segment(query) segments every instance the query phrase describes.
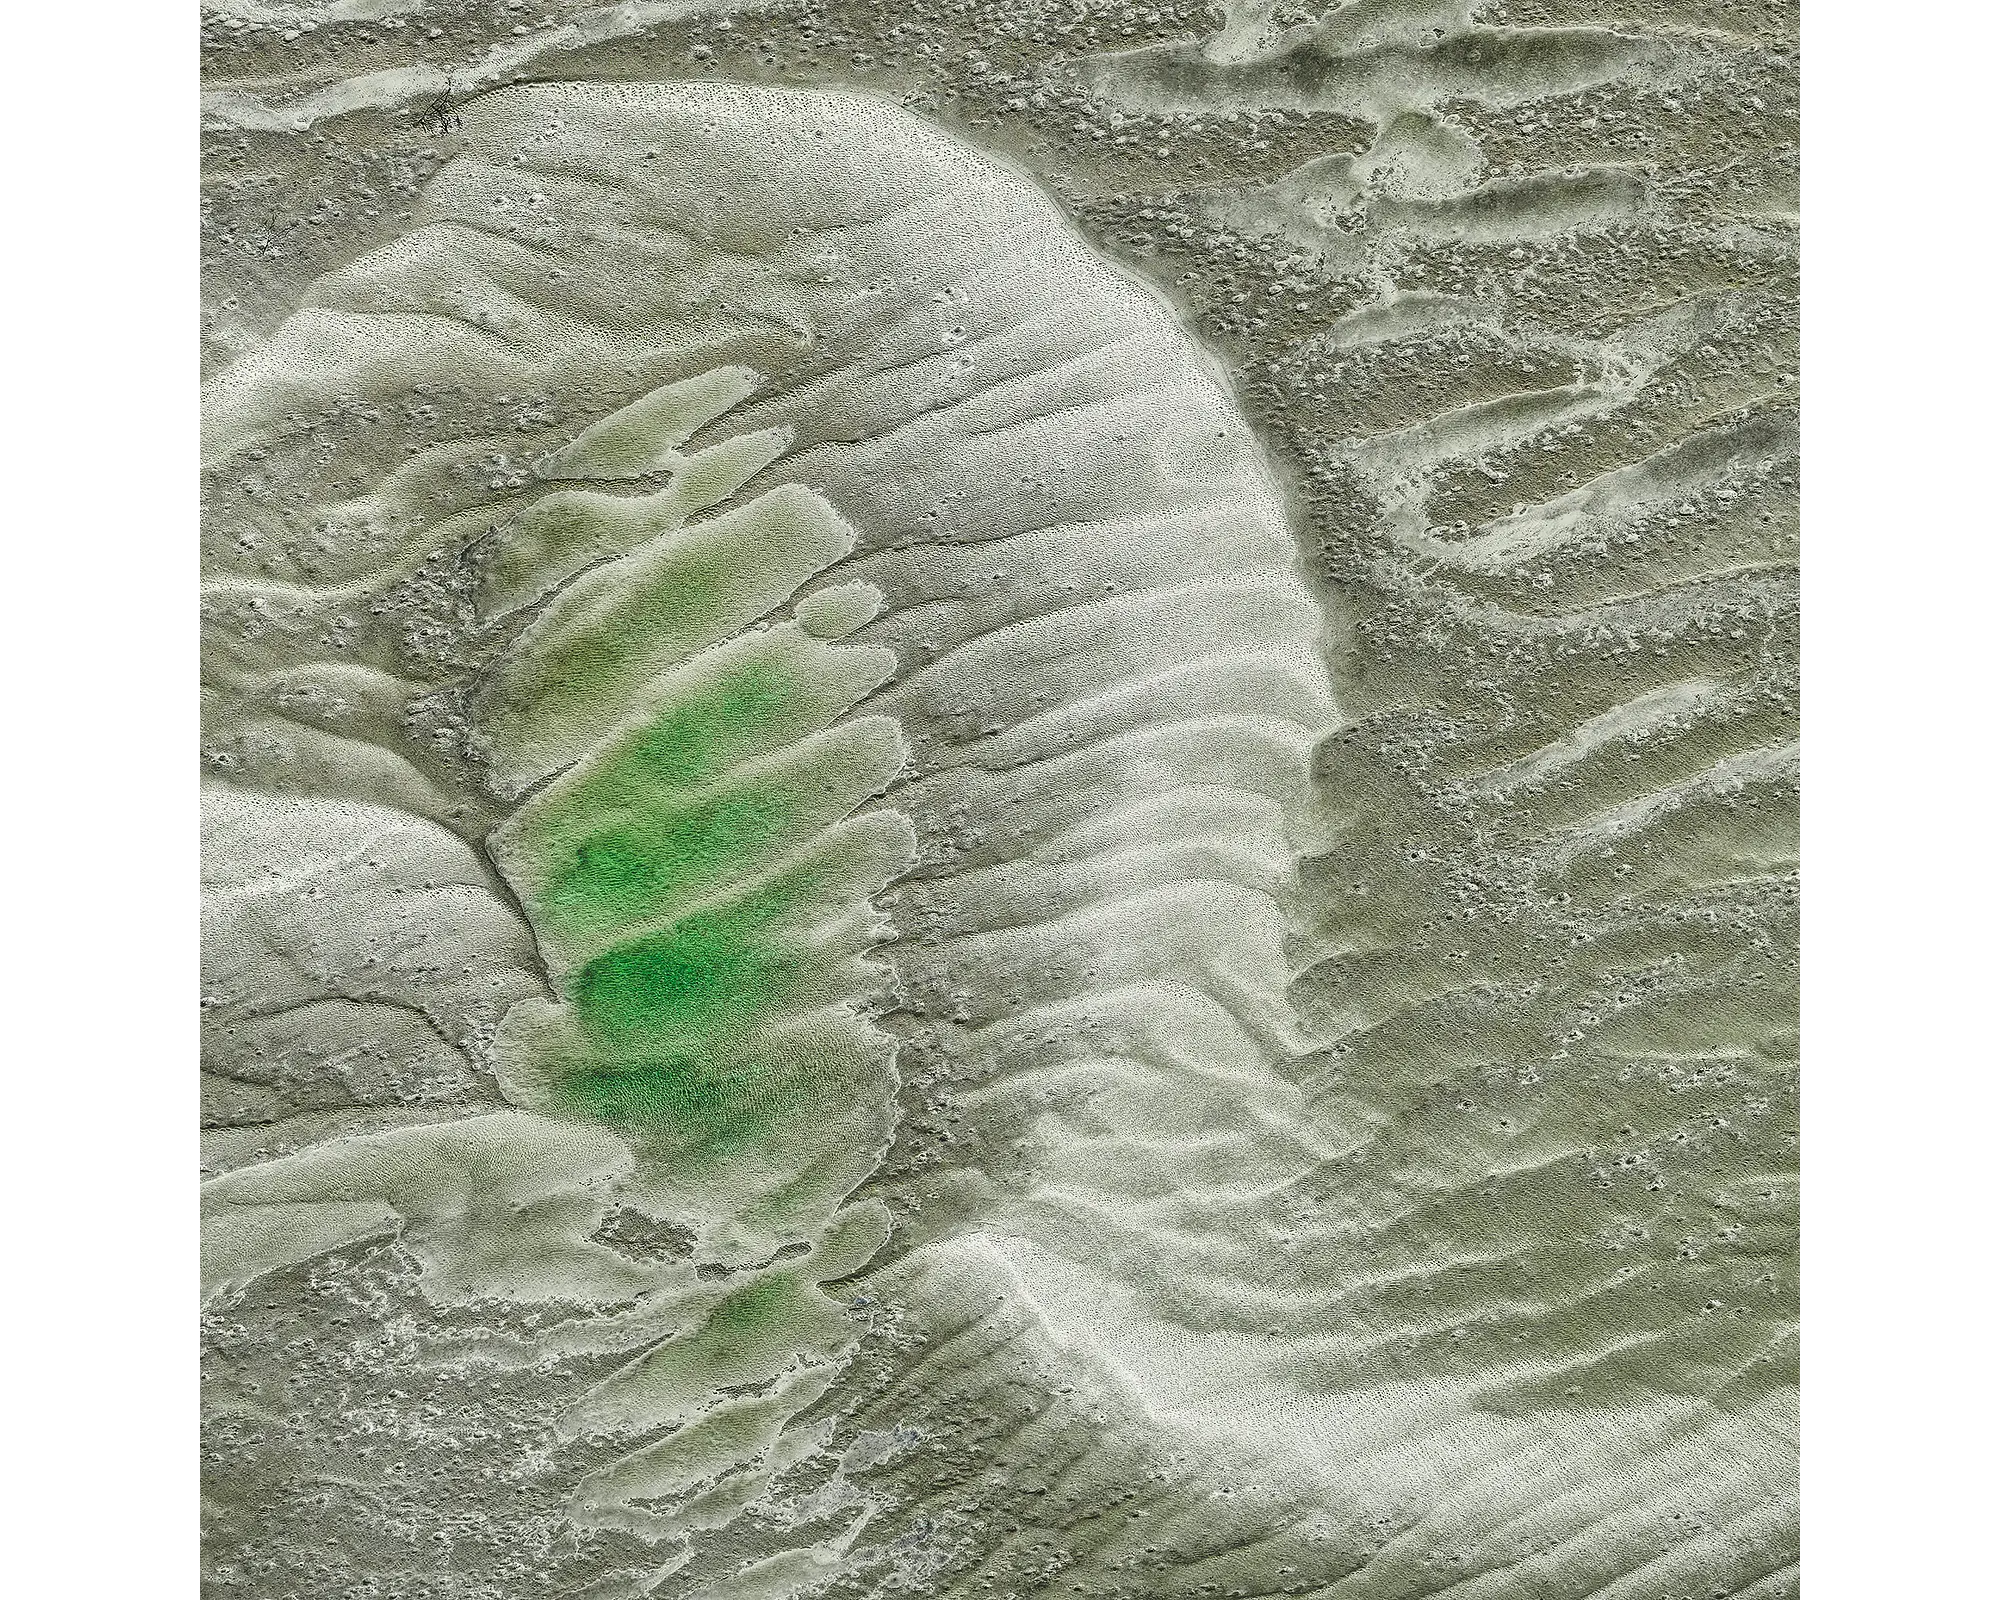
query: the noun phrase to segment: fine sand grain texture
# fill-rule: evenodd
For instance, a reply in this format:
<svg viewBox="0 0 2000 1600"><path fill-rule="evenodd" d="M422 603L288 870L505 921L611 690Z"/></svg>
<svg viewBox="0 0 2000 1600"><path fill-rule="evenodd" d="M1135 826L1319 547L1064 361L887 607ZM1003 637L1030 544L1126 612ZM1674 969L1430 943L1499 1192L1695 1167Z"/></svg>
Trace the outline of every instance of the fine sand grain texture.
<svg viewBox="0 0 2000 1600"><path fill-rule="evenodd" d="M1353 1600L1771 1600L1796 1593L1796 24L1789 9L1715 3L1167 6L688 0L619 4L228 3L204 11L204 1584L217 1598L476 1600L1322 1596Z"/></svg>

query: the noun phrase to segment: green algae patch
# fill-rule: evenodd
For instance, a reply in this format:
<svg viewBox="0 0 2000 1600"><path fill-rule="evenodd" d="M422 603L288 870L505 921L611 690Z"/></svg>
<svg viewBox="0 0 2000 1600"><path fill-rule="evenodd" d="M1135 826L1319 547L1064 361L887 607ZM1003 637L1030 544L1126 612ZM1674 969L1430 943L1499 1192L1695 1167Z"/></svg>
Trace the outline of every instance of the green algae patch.
<svg viewBox="0 0 2000 1600"><path fill-rule="evenodd" d="M610 1377L582 1399L571 1414L570 1426L583 1433L627 1427L631 1417L659 1418L708 1408L718 1389L762 1385L798 1367L802 1355L826 1362L853 1344L857 1331L837 1304L795 1272L771 1271L713 1302L699 1325L653 1348L642 1359Z"/></svg>
<svg viewBox="0 0 2000 1600"><path fill-rule="evenodd" d="M531 658L533 691L532 716L540 723L557 723L628 702L652 673L725 634L734 621L728 603L733 582L730 552L693 549L675 552L674 560L659 562L645 585L621 585L611 605L562 620L570 625L550 629ZM572 591L604 587L585 578Z"/></svg>
<svg viewBox="0 0 2000 1600"><path fill-rule="evenodd" d="M768 1133L792 1100L768 1069L735 1053L752 1033L781 1016L811 963L774 937L774 928L813 897L815 873L809 868L780 877L731 905L685 918L668 929L615 946L581 966L570 983L570 1002L593 1059L561 1073L553 1088L557 1108L633 1131L668 1133L713 1149L731 1148Z"/></svg>
<svg viewBox="0 0 2000 1600"><path fill-rule="evenodd" d="M596 783L579 792L578 801L583 808L616 795L643 792L661 783L687 788L715 777L769 724L777 720L801 685L785 663L754 655L726 673L703 692L671 708L617 750Z"/></svg>
<svg viewBox="0 0 2000 1600"><path fill-rule="evenodd" d="M785 620L718 643L709 635L767 609L852 539L826 505L804 491L777 490L747 508L609 560L570 584L527 632L503 682L516 754L542 762L573 748L575 760L488 840L493 861L518 894L557 981L563 1004L514 1018L503 1042L510 1092L554 1114L618 1130L657 1172L712 1175L720 1159L792 1173L789 1146L803 1136L816 1147L805 1167L829 1165L816 1144L850 1121L850 1099L879 1078L877 1056L815 1014L865 996L881 979L858 953L882 934L868 901L915 853L907 818L852 813L891 782L909 758L898 724L880 715L835 722L894 673L895 654L877 645L834 645ZM581 501L548 512L546 530L577 547L598 535L561 522ZM858 589L846 597L855 622L877 599ZM807 1034L839 1045L801 1048Z"/></svg>
<svg viewBox="0 0 2000 1600"><path fill-rule="evenodd" d="M781 624L708 653L654 688L654 705L603 738L584 763L524 807L517 826L502 831L553 858L628 811L680 800L678 795L713 782L732 769L822 733L894 672L894 654L880 647L827 644L808 636L794 624Z"/></svg>
<svg viewBox="0 0 2000 1600"><path fill-rule="evenodd" d="M722 1068L694 1057L637 1064L575 1067L555 1081L551 1098L555 1109L638 1136L670 1134L683 1143L723 1156L771 1134L789 1105L770 1081L767 1070L751 1062Z"/></svg>
<svg viewBox="0 0 2000 1600"><path fill-rule="evenodd" d="M828 504L807 490L787 485L704 522L661 536L576 578L530 625L495 677L484 713L499 771L529 783L583 754L665 674L766 617L816 574L851 550L854 536Z"/></svg>
<svg viewBox="0 0 2000 1600"><path fill-rule="evenodd" d="M657 916L665 908L752 866L787 833L793 809L783 794L771 791L729 794L693 810L662 810L592 835L550 879L543 906L572 936L630 926Z"/></svg>
<svg viewBox="0 0 2000 1600"><path fill-rule="evenodd" d="M782 454L790 439L789 430L770 429L731 438L676 464L672 481L663 490L641 495L559 487L523 508L510 524L496 530L487 552L480 590L481 607L489 614L503 613L551 594L586 567L625 556L647 542L681 529L689 518L725 500Z"/></svg>
<svg viewBox="0 0 2000 1600"><path fill-rule="evenodd" d="M704 1383L759 1381L771 1367L788 1365L798 1347L846 1343L853 1331L832 1301L794 1272L770 1273L729 1294L713 1307L703 1327L690 1340L671 1342L656 1353L657 1375L702 1373Z"/></svg>
<svg viewBox="0 0 2000 1600"><path fill-rule="evenodd" d="M853 832L831 833L867 798L889 783L906 758L900 732L887 718L866 718L814 736L685 799L671 789L651 804L602 809L601 823L570 846L559 837L542 841L548 868L532 898L534 919L552 952L580 962L612 942L689 911L729 886L749 883L780 862L793 857L792 877L815 870L801 863L843 854L839 843ZM581 832L586 821L580 813L559 825ZM862 891L870 895L881 885L871 880Z"/></svg>
<svg viewBox="0 0 2000 1600"><path fill-rule="evenodd" d="M762 1278L729 1296L716 1306L709 1319L708 1328L717 1345L724 1346L747 1339L781 1324L786 1318L786 1313L796 1311L803 1299L803 1287L797 1278L789 1275Z"/></svg>
<svg viewBox="0 0 2000 1600"><path fill-rule="evenodd" d="M580 968L571 993L586 1036L606 1047L647 1050L684 1039L691 1041L738 1033L760 1013L770 1010L782 997L793 960L769 941L764 932L783 908L778 895L766 893L747 904L689 918L666 931L614 947Z"/></svg>

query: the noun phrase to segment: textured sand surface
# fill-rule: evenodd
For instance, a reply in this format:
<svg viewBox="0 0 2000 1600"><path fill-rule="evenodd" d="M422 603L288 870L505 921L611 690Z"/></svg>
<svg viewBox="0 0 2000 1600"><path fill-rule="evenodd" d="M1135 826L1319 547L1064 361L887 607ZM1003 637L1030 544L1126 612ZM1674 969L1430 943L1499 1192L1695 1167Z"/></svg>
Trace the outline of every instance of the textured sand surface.
<svg viewBox="0 0 2000 1600"><path fill-rule="evenodd" d="M216 1595L641 1596L1779 1596L1796 1591L1796 28L1789 10L1678 3L1564 6L452 5L351 0L205 12L204 1023L207 1584Z"/></svg>

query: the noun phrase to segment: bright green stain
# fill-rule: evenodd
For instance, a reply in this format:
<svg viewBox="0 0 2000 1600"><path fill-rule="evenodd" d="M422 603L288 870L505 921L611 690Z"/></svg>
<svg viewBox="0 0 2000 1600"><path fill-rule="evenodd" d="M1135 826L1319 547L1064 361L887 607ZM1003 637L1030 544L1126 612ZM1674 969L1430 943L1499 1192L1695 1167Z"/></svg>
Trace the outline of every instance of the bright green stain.
<svg viewBox="0 0 2000 1600"><path fill-rule="evenodd" d="M584 965L574 979L573 998L586 1035L602 1046L649 1054L666 1044L701 1046L706 1040L735 1032L782 995L792 962L768 940L767 929L781 907L767 903L780 897L768 891L746 903L690 917L663 932L617 946Z"/></svg>
<svg viewBox="0 0 2000 1600"><path fill-rule="evenodd" d="M785 1000L800 976L799 958L774 937L778 923L812 888L810 871L788 875L734 905L686 918L667 930L619 945L581 967L571 983L571 999L584 1032L597 1051L596 1060L573 1067L557 1080L556 1103L563 1109L629 1130L677 1135L720 1154L765 1134L796 1102L767 1068L736 1053L743 1037Z"/></svg>
<svg viewBox="0 0 2000 1600"><path fill-rule="evenodd" d="M689 791L707 785L758 747L799 688L784 663L755 657L741 661L608 751L539 826L549 866L537 913L576 939L627 938L577 968L566 986L591 1054L558 1074L552 1092L557 1109L637 1133L665 1135L720 1155L761 1137L797 1104L782 1074L738 1053L745 1037L784 1003L800 976L799 958L780 937L784 923L815 887L813 869L794 869L731 903L682 917L664 930L629 937L715 887L762 870L793 820L791 799L780 786L738 786L689 801ZM578 641L579 665L596 661L597 641Z"/></svg>
<svg viewBox="0 0 2000 1600"><path fill-rule="evenodd" d="M788 1275L772 1275L758 1280L729 1296L716 1306L707 1325L711 1336L726 1344L773 1328L788 1320L794 1320L802 1302L801 1285Z"/></svg>
<svg viewBox="0 0 2000 1600"><path fill-rule="evenodd" d="M574 837L611 814L657 804L662 789L685 789L714 779L742 753L761 744L761 729L778 717L797 688L790 673L777 662L754 657L731 668L705 690L668 709L644 729L622 740L565 800L561 812L549 820L549 829Z"/></svg>
<svg viewBox="0 0 2000 1600"><path fill-rule="evenodd" d="M553 1096L558 1109L633 1133L672 1133L714 1154L725 1154L763 1135L772 1127L777 1106L770 1094L763 1070L752 1065L723 1070L692 1058L620 1066L602 1065L575 1068L557 1080Z"/></svg>
<svg viewBox="0 0 2000 1600"><path fill-rule="evenodd" d="M731 793L709 804L688 809L666 807L636 816L590 836L552 877L544 901L547 914L573 936L610 932L658 917L707 887L753 867L785 832L790 809L780 792Z"/></svg>
<svg viewBox="0 0 2000 1600"><path fill-rule="evenodd" d="M622 755L646 775L683 786L712 778L722 768L731 749L781 710L792 689L789 675L773 662L752 659L724 677L713 690L673 709L646 729Z"/></svg>
<svg viewBox="0 0 2000 1600"><path fill-rule="evenodd" d="M558 1107L626 1130L676 1134L719 1152L765 1133L776 1109L768 1072L758 1063L733 1057L729 1045L782 997L794 973L793 962L762 935L773 907L753 906L688 919L667 932L619 946L581 968L573 984L573 1002L586 1033L602 1052L596 1061L572 1068L556 1082Z"/></svg>
<svg viewBox="0 0 2000 1600"><path fill-rule="evenodd" d="M718 557L687 552L650 577L636 594L621 595L614 616L593 618L588 627L572 630L550 641L536 666L536 717L543 721L597 713L624 698L632 688L674 656L698 648L712 632L715 619L725 608L732 589L732 573Z"/></svg>

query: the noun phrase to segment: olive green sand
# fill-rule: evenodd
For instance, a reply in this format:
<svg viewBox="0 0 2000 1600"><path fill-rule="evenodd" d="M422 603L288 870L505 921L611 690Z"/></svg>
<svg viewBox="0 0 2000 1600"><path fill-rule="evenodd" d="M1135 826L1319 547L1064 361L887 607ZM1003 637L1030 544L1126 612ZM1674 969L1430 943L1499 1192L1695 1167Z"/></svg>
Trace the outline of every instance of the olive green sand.
<svg viewBox="0 0 2000 1600"><path fill-rule="evenodd" d="M1790 13L1704 6L975 7L666 3L513 9L387 2L208 12L204 596L206 1585L242 1597L1338 1596L1350 1600L1776 1597L1796 1591L1794 65Z"/></svg>

